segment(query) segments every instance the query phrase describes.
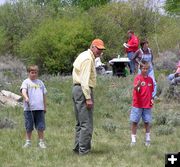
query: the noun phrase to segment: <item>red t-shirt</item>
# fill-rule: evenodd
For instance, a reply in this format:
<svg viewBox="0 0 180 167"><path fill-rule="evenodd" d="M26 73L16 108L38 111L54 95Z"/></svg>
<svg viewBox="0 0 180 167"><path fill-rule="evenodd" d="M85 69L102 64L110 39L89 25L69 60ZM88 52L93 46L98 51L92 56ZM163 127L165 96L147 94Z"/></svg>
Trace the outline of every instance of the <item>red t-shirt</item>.
<svg viewBox="0 0 180 167"><path fill-rule="evenodd" d="M126 49L126 52L136 52L138 49L139 44L139 40L137 36L133 35L132 36L128 41L127 43L129 46L130 47Z"/></svg>
<svg viewBox="0 0 180 167"><path fill-rule="evenodd" d="M140 108L152 108L151 99L152 99L152 95L154 88L153 81L151 77L147 76L145 77L140 74L136 76L134 80L134 86L138 84L136 83L140 80L141 82L139 91L135 89L133 91L133 107Z"/></svg>

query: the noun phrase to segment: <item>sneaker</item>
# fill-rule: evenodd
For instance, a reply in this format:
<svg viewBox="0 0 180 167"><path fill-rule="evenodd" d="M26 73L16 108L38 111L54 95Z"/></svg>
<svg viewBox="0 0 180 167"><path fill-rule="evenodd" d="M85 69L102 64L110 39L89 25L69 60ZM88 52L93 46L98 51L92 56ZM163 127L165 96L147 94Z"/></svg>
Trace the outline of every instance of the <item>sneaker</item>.
<svg viewBox="0 0 180 167"><path fill-rule="evenodd" d="M39 142L38 146L43 149L47 148L44 142L42 141L40 142Z"/></svg>
<svg viewBox="0 0 180 167"><path fill-rule="evenodd" d="M26 142L23 147L24 148L32 147L31 146L31 142Z"/></svg>
<svg viewBox="0 0 180 167"><path fill-rule="evenodd" d="M132 147L136 145L136 142L131 142L130 146Z"/></svg>
<svg viewBox="0 0 180 167"><path fill-rule="evenodd" d="M150 145L150 141L146 141L145 144L146 147L149 147Z"/></svg>
<svg viewBox="0 0 180 167"><path fill-rule="evenodd" d="M85 150L87 151L79 152L79 155L82 156L86 155L90 153L90 150Z"/></svg>

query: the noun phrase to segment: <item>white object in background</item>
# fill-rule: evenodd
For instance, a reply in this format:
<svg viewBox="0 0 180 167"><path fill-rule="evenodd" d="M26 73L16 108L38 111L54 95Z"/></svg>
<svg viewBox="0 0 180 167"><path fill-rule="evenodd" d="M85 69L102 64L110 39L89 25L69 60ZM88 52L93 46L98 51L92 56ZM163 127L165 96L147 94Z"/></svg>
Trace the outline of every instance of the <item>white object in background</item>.
<svg viewBox="0 0 180 167"><path fill-rule="evenodd" d="M122 58L114 58L108 62L111 64L113 64L115 62L126 62L124 63L129 62L130 62L129 58L125 57L120 57Z"/></svg>
<svg viewBox="0 0 180 167"><path fill-rule="evenodd" d="M95 60L95 65L96 69L97 67L105 65L105 64L102 63L100 57L97 57Z"/></svg>

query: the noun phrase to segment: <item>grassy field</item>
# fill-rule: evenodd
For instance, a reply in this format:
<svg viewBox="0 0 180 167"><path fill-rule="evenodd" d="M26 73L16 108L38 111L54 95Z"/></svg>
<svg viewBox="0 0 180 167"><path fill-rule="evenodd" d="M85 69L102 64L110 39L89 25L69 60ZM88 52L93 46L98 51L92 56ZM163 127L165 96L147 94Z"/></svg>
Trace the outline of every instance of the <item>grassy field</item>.
<svg viewBox="0 0 180 167"><path fill-rule="evenodd" d="M86 156L79 156L73 153L72 150L74 139L74 130L75 120L72 101L71 99L72 81L71 77L46 77L44 80L48 90L48 107L46 117L47 128L45 133L45 137L48 148L44 150L42 150L37 147L37 136L34 130L33 135L32 147L28 149L21 148L23 147L25 135L23 113L23 108L0 108L0 119L6 118L15 122L14 128L6 128L0 129L0 167L84 167L165 167L165 153L172 152L176 152L180 151L180 117L179 113L180 104L176 102L171 101L167 103L162 97L161 102L156 102L153 111L153 121L151 135L152 143L150 147L146 148L144 145L144 131L142 123L140 123L137 135L137 145L134 147L130 147L130 134L129 111L131 107L131 97L133 77L122 78L102 77L98 77L98 85L95 91L94 131L92 145L92 152ZM20 82L6 87L8 89L17 93L20 86Z"/></svg>

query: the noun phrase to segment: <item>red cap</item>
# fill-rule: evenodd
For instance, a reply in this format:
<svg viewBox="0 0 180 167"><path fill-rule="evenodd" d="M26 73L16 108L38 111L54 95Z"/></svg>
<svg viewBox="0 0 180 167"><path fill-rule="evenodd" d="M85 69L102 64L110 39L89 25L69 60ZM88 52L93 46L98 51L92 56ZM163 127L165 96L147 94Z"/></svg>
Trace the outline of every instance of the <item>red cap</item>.
<svg viewBox="0 0 180 167"><path fill-rule="evenodd" d="M93 45L97 47L99 49L105 49L104 42L100 39L95 39L93 40L91 45Z"/></svg>

